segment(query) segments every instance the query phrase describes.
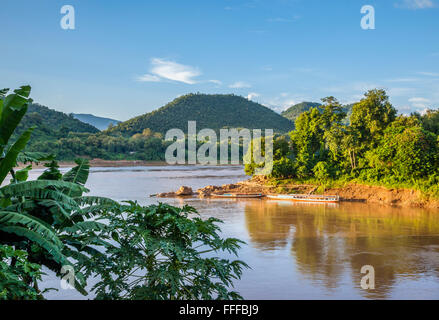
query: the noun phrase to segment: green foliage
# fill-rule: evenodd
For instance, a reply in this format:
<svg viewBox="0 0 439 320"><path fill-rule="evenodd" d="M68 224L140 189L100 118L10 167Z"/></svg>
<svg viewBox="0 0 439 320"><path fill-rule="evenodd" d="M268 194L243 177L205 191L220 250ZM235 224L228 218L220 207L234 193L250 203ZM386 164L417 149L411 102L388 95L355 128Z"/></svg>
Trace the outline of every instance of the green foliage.
<svg viewBox="0 0 439 320"><path fill-rule="evenodd" d="M321 181L325 181L330 177L328 163L326 162L320 161L314 166L313 171L315 178L316 178Z"/></svg>
<svg viewBox="0 0 439 320"><path fill-rule="evenodd" d="M302 111L296 120L295 130L289 133L291 140L288 147L282 147L282 156L277 158L271 176L280 179L295 179L303 183L307 182L329 184L354 180L361 183L373 183L391 186L413 187L428 193L439 195L437 185L439 173L439 140L437 135L439 126L439 111L428 111L425 115L414 114L410 117L404 116L396 117L396 110L390 103L384 90L375 89L366 93L364 99L353 105L350 117L350 122L346 122L346 107L341 106L334 97L322 98L323 104L316 107L301 105L301 107L309 107L309 111ZM246 173L253 174L252 165L246 167Z"/></svg>
<svg viewBox="0 0 439 320"><path fill-rule="evenodd" d="M397 181L404 181L426 177L437 172L438 164L438 152L437 135L422 128L419 122L415 119L401 116L384 130L383 136L377 148L371 150L365 155L371 170L370 174L374 173L376 179L392 176Z"/></svg>
<svg viewBox="0 0 439 320"><path fill-rule="evenodd" d="M38 289L29 285L29 283L36 283L41 280L42 273L40 265L28 261L27 252L20 250L14 250L13 247L0 244L0 300L34 300L41 299L41 294Z"/></svg>
<svg viewBox="0 0 439 320"><path fill-rule="evenodd" d="M320 111L322 112L324 108L321 103L309 102L301 102L301 103L293 105L286 110L281 113L281 115L294 122L296 121L299 116L303 113L308 111L312 108L316 108ZM343 120L344 124L348 124L350 116L352 112L353 104L349 104L342 107L342 111L347 114L344 118Z"/></svg>
<svg viewBox="0 0 439 320"><path fill-rule="evenodd" d="M271 176L275 178L288 178L293 176L295 168L294 166L294 162L289 158L284 156L277 160L273 160L273 172L272 170Z"/></svg>
<svg viewBox="0 0 439 320"><path fill-rule="evenodd" d="M229 290L235 279L239 279L246 264L238 260L233 261L215 256L218 251L236 255L242 241L231 238L223 239L218 235L220 230L217 224L222 221L212 218L204 220L196 216L196 210L187 206L180 208L162 204L144 207L135 202L128 202L127 204L114 207L99 218L108 221L108 238L113 239L114 246L108 247L104 257L93 257L85 263L88 274L98 274L100 279L94 287L98 299L152 299L156 300L193 299L241 299L238 293Z"/></svg>
<svg viewBox="0 0 439 320"><path fill-rule="evenodd" d="M428 131L432 132L437 135L439 134L439 110L427 110L425 114L421 116L420 114L416 113L413 115L416 117L421 121L422 125L423 128Z"/></svg>
<svg viewBox="0 0 439 320"><path fill-rule="evenodd" d="M0 99L0 184L3 182L6 176L15 165L18 156L20 152L25 146L30 137L32 129L25 130L25 132L18 136L17 140L9 147L11 136L27 111L28 105L33 101L28 98L30 91L30 86L23 86L19 89L15 90L13 94L5 95L10 90L6 89L1 90Z"/></svg>
<svg viewBox="0 0 439 320"><path fill-rule="evenodd" d="M355 131L358 132L358 135L356 143L362 145L362 149L374 147L382 135L384 130L396 117L396 109L390 104L388 96L384 90L375 89L365 93L365 98L353 106L352 114L350 120L350 124Z"/></svg>
<svg viewBox="0 0 439 320"><path fill-rule="evenodd" d="M294 122L296 121L299 116L303 113L308 111L312 108L317 108L319 109L321 105L320 103L312 102L301 102L290 107L282 112L281 115L288 119L289 119Z"/></svg>
<svg viewBox="0 0 439 320"><path fill-rule="evenodd" d="M153 160L157 161L164 160L165 150L170 143L163 140L162 136L156 133L152 135L146 136L139 134L132 137L115 136L111 136L105 133L99 133L95 134L89 133L76 133L70 132L64 137L57 139L47 139L38 137L32 140L26 151L35 152L53 153L57 155L57 159L62 160L73 160L79 157L94 158L99 158L107 160Z"/></svg>

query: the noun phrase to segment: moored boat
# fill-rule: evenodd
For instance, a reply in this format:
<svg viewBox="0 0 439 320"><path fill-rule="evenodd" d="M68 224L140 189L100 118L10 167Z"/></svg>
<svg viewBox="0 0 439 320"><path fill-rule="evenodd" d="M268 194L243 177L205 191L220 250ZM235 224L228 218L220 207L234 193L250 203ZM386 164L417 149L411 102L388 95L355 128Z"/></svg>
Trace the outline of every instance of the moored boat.
<svg viewBox="0 0 439 320"><path fill-rule="evenodd" d="M317 195L295 194L277 194L275 195L267 195L265 196L269 199L280 200L287 200L301 202L308 202L329 203L338 203L339 201L339 196L335 195Z"/></svg>
<svg viewBox="0 0 439 320"><path fill-rule="evenodd" d="M234 198L232 199L239 198L245 199L250 198L262 198L264 195L260 193L255 194L239 193L224 193L222 194L214 194L210 195L213 197L220 198Z"/></svg>

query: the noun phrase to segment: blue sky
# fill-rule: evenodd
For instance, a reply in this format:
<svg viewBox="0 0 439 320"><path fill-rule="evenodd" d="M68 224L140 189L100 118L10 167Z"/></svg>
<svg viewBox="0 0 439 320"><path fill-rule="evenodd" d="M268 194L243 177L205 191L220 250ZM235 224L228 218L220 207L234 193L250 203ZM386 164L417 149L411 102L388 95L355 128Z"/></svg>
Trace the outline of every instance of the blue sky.
<svg viewBox="0 0 439 320"><path fill-rule="evenodd" d="M212 0L186 1L44 0L2 0L0 14L0 36L2 43L0 54L0 87L15 87L25 84L32 84L34 101L65 112L88 113L124 120L155 109L183 94L192 92L213 93L232 93L244 96L280 111L293 104L303 101L319 101L322 97L333 95L344 103L357 101L366 90L377 87L386 89L394 105L403 113L439 107L439 0L320 0ZM75 8L75 30L64 30L60 27L61 7L68 4ZM360 26L362 15L360 10L363 5L372 5L375 9L375 30L363 30Z"/></svg>

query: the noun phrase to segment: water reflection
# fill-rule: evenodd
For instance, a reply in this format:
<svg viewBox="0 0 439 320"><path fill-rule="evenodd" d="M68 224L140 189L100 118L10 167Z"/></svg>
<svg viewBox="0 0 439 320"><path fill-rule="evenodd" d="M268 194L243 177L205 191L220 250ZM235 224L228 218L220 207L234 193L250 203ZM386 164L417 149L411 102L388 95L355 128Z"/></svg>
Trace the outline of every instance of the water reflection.
<svg viewBox="0 0 439 320"><path fill-rule="evenodd" d="M350 277L354 285L361 295L367 298L387 298L396 283L407 278L416 279L422 276L433 276L436 282L439 277L439 213L417 209L405 209L357 204L343 204L332 206L317 204L284 203L265 201L245 203L245 220L252 245L261 250L278 250L291 246L290 250L298 270L302 275L331 290L341 287L346 275ZM375 290L364 290L360 288L361 268L365 265L372 265L375 269Z"/></svg>

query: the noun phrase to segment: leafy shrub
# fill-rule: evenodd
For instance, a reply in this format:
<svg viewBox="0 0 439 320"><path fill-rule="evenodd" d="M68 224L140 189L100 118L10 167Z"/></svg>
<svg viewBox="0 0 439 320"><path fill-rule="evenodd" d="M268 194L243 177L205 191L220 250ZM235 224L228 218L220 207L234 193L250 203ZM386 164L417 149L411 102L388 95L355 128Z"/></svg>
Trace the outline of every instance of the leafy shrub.
<svg viewBox="0 0 439 320"><path fill-rule="evenodd" d="M0 300L36 300L42 298L41 294L38 289L30 285L31 284L41 280L41 266L37 264L29 262L27 252L22 250L15 250L13 247L0 244Z"/></svg>
<svg viewBox="0 0 439 320"><path fill-rule="evenodd" d="M100 217L108 221L109 238L113 240L114 245L108 246L104 257L93 257L84 265L88 275L95 273L101 278L94 288L98 299L171 299L241 299L238 293L229 290L235 280L240 278L243 268L249 267L239 259L233 261L215 256L218 251L236 255L242 241L232 238L222 239L218 233L220 220L213 218L204 220L197 216L195 209L188 206L179 208L164 204L146 206L142 206L135 202L128 202L127 205L117 205Z"/></svg>

